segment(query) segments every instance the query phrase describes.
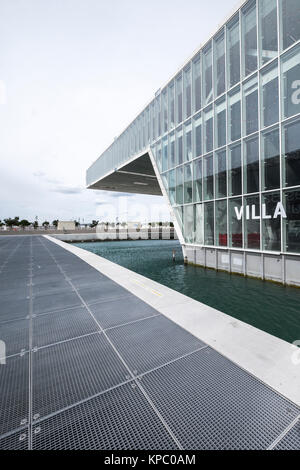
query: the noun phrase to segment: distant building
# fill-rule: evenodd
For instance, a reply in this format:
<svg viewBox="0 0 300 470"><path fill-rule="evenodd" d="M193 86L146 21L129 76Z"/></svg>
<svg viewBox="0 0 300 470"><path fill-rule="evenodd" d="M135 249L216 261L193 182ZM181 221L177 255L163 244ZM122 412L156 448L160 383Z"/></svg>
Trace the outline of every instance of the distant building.
<svg viewBox="0 0 300 470"><path fill-rule="evenodd" d="M73 221L58 221L57 231L58 230L75 230L75 222Z"/></svg>

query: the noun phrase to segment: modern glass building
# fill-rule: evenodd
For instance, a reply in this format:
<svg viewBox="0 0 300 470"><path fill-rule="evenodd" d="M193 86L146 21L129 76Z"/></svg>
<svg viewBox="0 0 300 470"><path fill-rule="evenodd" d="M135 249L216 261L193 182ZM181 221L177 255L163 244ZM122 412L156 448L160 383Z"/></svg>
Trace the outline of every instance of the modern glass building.
<svg viewBox="0 0 300 470"><path fill-rule="evenodd" d="M300 284L300 0L247 0L208 41L156 94L149 104L87 171L87 187L97 189L152 194L162 194L167 198L185 255L190 263L293 284Z"/></svg>

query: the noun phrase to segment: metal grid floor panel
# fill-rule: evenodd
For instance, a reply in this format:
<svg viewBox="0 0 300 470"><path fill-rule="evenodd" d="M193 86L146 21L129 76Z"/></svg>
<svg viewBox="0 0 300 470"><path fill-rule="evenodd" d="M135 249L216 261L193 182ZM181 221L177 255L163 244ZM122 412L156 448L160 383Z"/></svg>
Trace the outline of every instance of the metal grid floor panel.
<svg viewBox="0 0 300 470"><path fill-rule="evenodd" d="M6 348L6 356L10 356L12 355L21 353L22 349L23 350L29 351L29 320L18 320L14 321L10 321L5 323L0 324L0 339L5 342Z"/></svg>
<svg viewBox="0 0 300 470"><path fill-rule="evenodd" d="M59 293L35 297L33 303L33 313L38 315L43 313L52 312L64 309L68 307L74 307L81 306L82 302L76 293L72 291L71 286L67 292Z"/></svg>
<svg viewBox="0 0 300 470"><path fill-rule="evenodd" d="M1 386L0 403L0 414L1 418L0 423L0 436L13 430L25 425L28 421L29 403L29 354L27 353L22 356L15 356L7 358L5 365L0 365L0 382Z"/></svg>
<svg viewBox="0 0 300 470"><path fill-rule="evenodd" d="M283 438L277 445L274 450L300 450L300 417L295 425Z"/></svg>
<svg viewBox="0 0 300 470"><path fill-rule="evenodd" d="M79 293L88 305L90 305L99 301L112 300L117 297L117 298L123 296L131 295L130 292L113 282L108 279L100 282L98 286L94 285L93 287L86 287L79 289Z"/></svg>
<svg viewBox="0 0 300 470"><path fill-rule="evenodd" d="M159 313L152 307L133 295L129 295L123 298L106 302L102 302L91 305L90 309L101 325L103 329L109 328L133 321L156 315Z"/></svg>
<svg viewBox="0 0 300 470"><path fill-rule="evenodd" d="M0 312L0 322L25 318L29 315L29 299L19 299L17 300L12 299L8 300L1 301Z"/></svg>
<svg viewBox="0 0 300 470"><path fill-rule="evenodd" d="M41 349L33 354L33 414L38 414L42 417L85 399L126 381L128 372L103 334L98 333Z"/></svg>
<svg viewBox="0 0 300 470"><path fill-rule="evenodd" d="M23 450L28 450L29 448L29 432L28 428L26 428L9 435L2 438L0 438L0 450L7 450L11 451L16 450L16 451Z"/></svg>
<svg viewBox="0 0 300 470"><path fill-rule="evenodd" d="M180 360L150 373L143 377L142 384L174 433L185 449L215 450L244 449L267 449L295 418L300 411L292 404L209 347Z"/></svg>
<svg viewBox="0 0 300 470"><path fill-rule="evenodd" d="M50 314L40 315L33 319L33 347L39 347L63 341L88 334L98 331L99 327L85 307L75 307L77 308L55 312Z"/></svg>
<svg viewBox="0 0 300 470"><path fill-rule="evenodd" d="M176 449L175 444L150 406L138 388L132 388L132 384L128 383L84 403L37 423L33 430L33 449L45 450L50 449L58 450L81 449L104 450L165 449Z"/></svg>
<svg viewBox="0 0 300 470"><path fill-rule="evenodd" d="M204 346L205 344L174 323L163 316L153 317L135 323L123 326L117 327L111 330L107 330L107 334L130 368L138 374L142 373L155 368Z"/></svg>

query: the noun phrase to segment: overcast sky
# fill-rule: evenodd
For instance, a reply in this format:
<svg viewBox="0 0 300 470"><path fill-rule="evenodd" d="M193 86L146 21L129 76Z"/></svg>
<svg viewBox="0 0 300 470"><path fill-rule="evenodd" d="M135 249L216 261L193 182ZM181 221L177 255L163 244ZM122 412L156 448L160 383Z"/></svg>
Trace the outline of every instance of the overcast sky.
<svg viewBox="0 0 300 470"><path fill-rule="evenodd" d="M40 221L58 219L65 220L82 218L87 221L104 217L101 209L122 206L121 219L129 207L156 204L161 208L163 219L168 220L168 211L162 198L136 195L120 200L115 193L85 190L85 173L87 168L150 100L156 91L216 29L237 4L237 0L48 0L0 0L0 219L17 216L31 220L37 215Z"/></svg>

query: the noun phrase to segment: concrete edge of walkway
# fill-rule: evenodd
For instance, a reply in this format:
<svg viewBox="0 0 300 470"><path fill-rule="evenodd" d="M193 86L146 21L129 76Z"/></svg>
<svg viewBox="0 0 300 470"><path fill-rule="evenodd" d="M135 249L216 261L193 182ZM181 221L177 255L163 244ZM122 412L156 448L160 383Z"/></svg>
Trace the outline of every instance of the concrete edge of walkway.
<svg viewBox="0 0 300 470"><path fill-rule="evenodd" d="M129 291L204 342L267 385L300 407L300 372L299 351L297 347L230 316L145 277L118 265L93 253L66 243L47 235L43 236L49 240L77 256L91 266Z"/></svg>

